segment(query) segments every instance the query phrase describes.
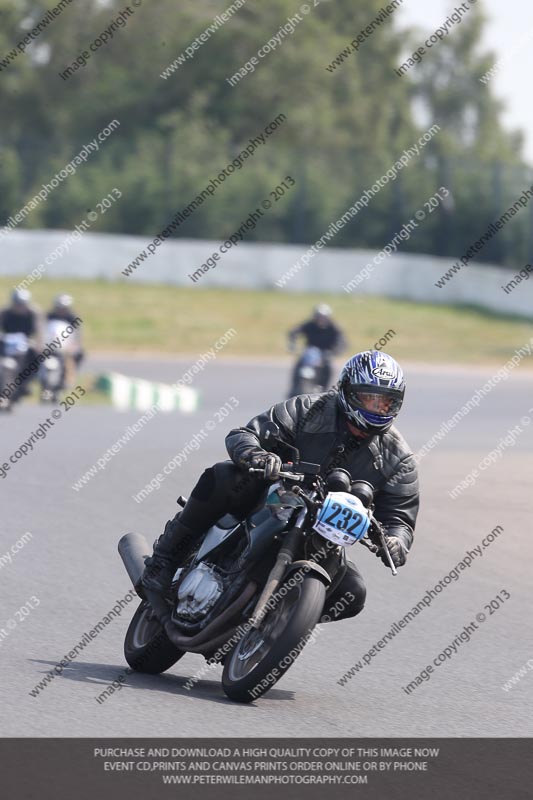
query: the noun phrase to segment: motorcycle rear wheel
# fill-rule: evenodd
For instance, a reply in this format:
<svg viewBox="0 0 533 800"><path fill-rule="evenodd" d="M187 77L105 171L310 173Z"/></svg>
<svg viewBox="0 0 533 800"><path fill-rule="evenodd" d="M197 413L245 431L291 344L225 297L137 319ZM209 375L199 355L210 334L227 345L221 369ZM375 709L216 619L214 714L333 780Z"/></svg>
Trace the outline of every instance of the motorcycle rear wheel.
<svg viewBox="0 0 533 800"><path fill-rule="evenodd" d="M324 606L326 589L322 580L314 576L307 576L301 583L289 589L286 595L280 598L275 607L266 614L259 629L251 629L244 633L225 661L222 682L223 690L230 699L244 703L249 703L266 693L283 675L290 667L307 642L313 629L320 619Z"/></svg>

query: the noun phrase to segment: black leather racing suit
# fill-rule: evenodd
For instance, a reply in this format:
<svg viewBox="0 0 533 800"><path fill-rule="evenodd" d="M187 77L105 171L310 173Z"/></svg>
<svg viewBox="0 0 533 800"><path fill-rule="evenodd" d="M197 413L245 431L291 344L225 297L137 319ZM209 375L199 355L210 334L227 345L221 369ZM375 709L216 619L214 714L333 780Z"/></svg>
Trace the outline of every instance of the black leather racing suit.
<svg viewBox="0 0 533 800"><path fill-rule="evenodd" d="M30 341L38 336L39 328L39 315L34 309L29 307L23 311L19 312L10 307L0 310L0 354L2 351L2 345L1 340L2 334L23 333ZM27 392L27 387L37 374L37 364L34 364L38 354L36 347L32 344L28 344L28 349L23 357L19 360L17 377L33 364L33 371L21 381L18 387L11 396L12 401L16 399L21 395Z"/></svg>
<svg viewBox="0 0 533 800"><path fill-rule="evenodd" d="M384 434L365 440L351 436L338 406L337 391L332 390L321 395L300 395L273 406L267 411L255 417L244 427L232 430L226 437L226 446L232 462L219 462L205 471L192 491L190 500L181 516L181 521L192 529L204 530L227 512L243 517L255 506L267 484L261 479L246 472L251 458L267 449L276 452L275 448L264 446L260 441L261 427L269 420L274 421L281 429L282 438L299 449L302 460L320 464L323 474L336 467L345 468L355 480L368 480L375 488L375 516L383 525L387 535L399 537L408 550L412 543L419 503L418 477L415 460L403 437L394 427ZM327 598L325 612L332 608L341 597L352 595L353 599L337 618L353 616L361 611L364 605L366 591L362 577L356 567L348 561L348 569L342 581ZM290 453L279 453L283 460L291 460Z"/></svg>

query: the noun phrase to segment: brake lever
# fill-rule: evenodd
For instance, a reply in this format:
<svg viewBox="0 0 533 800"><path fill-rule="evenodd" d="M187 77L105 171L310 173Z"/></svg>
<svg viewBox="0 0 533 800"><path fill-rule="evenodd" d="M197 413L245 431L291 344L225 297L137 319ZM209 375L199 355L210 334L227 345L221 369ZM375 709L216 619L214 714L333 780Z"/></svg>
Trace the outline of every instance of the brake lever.
<svg viewBox="0 0 533 800"><path fill-rule="evenodd" d="M309 511L314 513L319 509L322 504L322 500L315 500L307 496L300 487L295 487L293 491L297 496L301 498L307 507Z"/></svg>
<svg viewBox="0 0 533 800"><path fill-rule="evenodd" d="M294 481L299 482L303 482L305 479L305 474L281 471L277 477L283 478L287 478ZM247 470L251 473L261 474L265 478L264 469L260 468L255 468L251 467Z"/></svg>
<svg viewBox="0 0 533 800"><path fill-rule="evenodd" d="M386 540L383 528L381 524L372 514L371 520L378 535L381 546L384 551L391 570L393 576L396 576L398 574L390 553ZM380 548L376 548L376 552Z"/></svg>
<svg viewBox="0 0 533 800"><path fill-rule="evenodd" d="M379 549L377 545L366 537L361 538L360 540L360 544L366 547L371 552L375 554L378 550Z"/></svg>

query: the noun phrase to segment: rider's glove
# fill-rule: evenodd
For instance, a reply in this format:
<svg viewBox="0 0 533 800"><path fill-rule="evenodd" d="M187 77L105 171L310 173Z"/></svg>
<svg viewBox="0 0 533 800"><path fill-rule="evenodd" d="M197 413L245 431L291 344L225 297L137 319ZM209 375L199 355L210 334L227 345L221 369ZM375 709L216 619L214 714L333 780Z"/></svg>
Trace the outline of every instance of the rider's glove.
<svg viewBox="0 0 533 800"><path fill-rule="evenodd" d="M401 538L394 536L389 536L385 535L385 540L393 563L395 567L403 566L406 562L408 550ZM380 557L386 566L390 566L385 552L383 547L379 547L376 552L376 556Z"/></svg>
<svg viewBox="0 0 533 800"><path fill-rule="evenodd" d="M263 469L265 479L273 481L277 480L282 467L282 460L278 455L265 451L264 453L253 456L250 462L250 466L257 469Z"/></svg>

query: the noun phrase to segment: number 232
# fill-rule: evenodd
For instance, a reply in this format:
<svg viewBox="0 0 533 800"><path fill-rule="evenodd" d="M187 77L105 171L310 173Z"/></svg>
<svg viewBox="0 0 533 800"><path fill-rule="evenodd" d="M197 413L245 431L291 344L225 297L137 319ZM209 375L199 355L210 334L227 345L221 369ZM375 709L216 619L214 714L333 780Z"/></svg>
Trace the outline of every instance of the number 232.
<svg viewBox="0 0 533 800"><path fill-rule="evenodd" d="M345 506L344 507L335 501L330 508L334 509L333 513L324 520L325 523L335 527L337 530L346 531L349 533L354 533L362 521L363 518L361 514ZM335 521L339 514L343 516ZM353 521L349 528L348 526L350 521Z"/></svg>

